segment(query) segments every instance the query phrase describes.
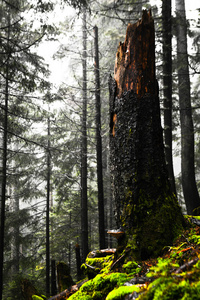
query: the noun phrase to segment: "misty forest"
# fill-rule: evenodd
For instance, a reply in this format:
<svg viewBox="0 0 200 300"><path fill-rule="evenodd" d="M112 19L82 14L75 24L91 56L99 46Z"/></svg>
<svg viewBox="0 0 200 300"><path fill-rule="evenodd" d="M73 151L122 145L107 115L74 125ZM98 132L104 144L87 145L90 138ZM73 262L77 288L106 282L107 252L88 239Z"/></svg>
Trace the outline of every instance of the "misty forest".
<svg viewBox="0 0 200 300"><path fill-rule="evenodd" d="M0 174L0 300L62 300L67 299L94 300L147 300L200 299L200 97L200 10L199 1L177 0L1 0L0 8Z"/></svg>

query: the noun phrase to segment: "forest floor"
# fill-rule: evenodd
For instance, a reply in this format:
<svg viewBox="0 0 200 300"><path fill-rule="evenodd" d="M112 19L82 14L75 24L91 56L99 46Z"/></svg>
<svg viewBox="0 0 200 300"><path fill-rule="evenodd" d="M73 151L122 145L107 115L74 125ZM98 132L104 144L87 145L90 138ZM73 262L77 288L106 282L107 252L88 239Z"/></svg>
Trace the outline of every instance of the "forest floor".
<svg viewBox="0 0 200 300"><path fill-rule="evenodd" d="M120 255L118 254L116 259L116 254L110 253L108 255L100 253L101 251L94 251L89 254L85 263L81 266L87 276L83 284L79 283L80 288L73 294L73 288L65 297L53 299L88 300L132 300L136 299L141 300L171 300L175 299L190 300L195 300L200 299L200 217L191 217L187 216L187 226L174 242L172 246L166 246L163 250L162 255L157 258L153 258L143 261L137 262L132 260L130 255L125 249Z"/></svg>

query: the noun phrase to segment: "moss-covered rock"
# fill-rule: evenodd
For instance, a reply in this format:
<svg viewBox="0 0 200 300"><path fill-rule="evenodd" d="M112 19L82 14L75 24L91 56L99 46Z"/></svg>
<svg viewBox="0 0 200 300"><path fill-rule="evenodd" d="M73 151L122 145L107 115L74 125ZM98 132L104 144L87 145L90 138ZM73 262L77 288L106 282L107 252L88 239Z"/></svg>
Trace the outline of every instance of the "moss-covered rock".
<svg viewBox="0 0 200 300"><path fill-rule="evenodd" d="M140 288L138 286L134 286L135 285L131 286L122 286L113 290L107 295L106 300L118 300L122 299L127 295L132 294L134 292L140 292Z"/></svg>
<svg viewBox="0 0 200 300"><path fill-rule="evenodd" d="M123 264L122 269L125 273L133 275L138 274L140 272L141 268L138 264L137 262L133 261L128 261L127 263Z"/></svg>
<svg viewBox="0 0 200 300"><path fill-rule="evenodd" d="M32 298L32 300L42 300L46 299L44 296L44 298L37 295L33 295Z"/></svg>
<svg viewBox="0 0 200 300"><path fill-rule="evenodd" d="M97 275L99 273L108 273L113 263L114 258L114 254L105 256L106 257L91 257L90 253L89 253L84 264L81 267L84 273L91 279Z"/></svg>
<svg viewBox="0 0 200 300"><path fill-rule="evenodd" d="M110 291L111 291L115 288L121 286L131 278L130 276L124 273L120 273L116 272L117 273L105 274L98 274L95 278L90 280L83 285L78 292L77 292L69 298L70 300L81 299L90 299L101 300L106 299L106 298Z"/></svg>

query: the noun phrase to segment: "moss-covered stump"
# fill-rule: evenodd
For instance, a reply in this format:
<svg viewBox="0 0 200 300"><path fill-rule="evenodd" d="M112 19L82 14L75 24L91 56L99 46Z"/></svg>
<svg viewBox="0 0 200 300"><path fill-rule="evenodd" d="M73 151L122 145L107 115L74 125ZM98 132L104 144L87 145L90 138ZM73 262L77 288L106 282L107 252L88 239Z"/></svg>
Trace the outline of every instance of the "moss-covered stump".
<svg viewBox="0 0 200 300"><path fill-rule="evenodd" d="M21 279L20 285L21 287L23 298L25 300L32 300L34 297L36 300L38 296L38 300L41 299L46 299L45 296L42 296L30 280L23 278L25 279Z"/></svg>
<svg viewBox="0 0 200 300"><path fill-rule="evenodd" d="M135 24L129 24L127 30L126 38L124 43L120 43L116 57L115 70L114 79L110 79L110 114L111 118L110 127L110 147L111 175L113 191L113 197L115 204L115 213L118 227L123 229L127 235L125 241L135 252L135 258L140 259L144 259L153 255L157 256L165 245L172 244L173 240L177 235L183 224L183 217L177 199L171 190L165 160L162 130L161 124L158 91L155 75L155 52L154 29L153 20L150 13L144 12L142 19Z"/></svg>
<svg viewBox="0 0 200 300"><path fill-rule="evenodd" d="M68 265L66 263L62 262L58 262L56 267L57 269L57 274L58 288L59 292L61 292L66 289L73 285L74 283L72 278L70 274L70 269Z"/></svg>
<svg viewBox="0 0 200 300"><path fill-rule="evenodd" d="M106 249L106 251L102 250L97 251L93 251L89 253L84 264L83 264L81 268L82 268L83 272L87 275L89 279L94 278L97 274L102 273L108 273L110 270L114 260L114 254L116 251L116 249Z"/></svg>

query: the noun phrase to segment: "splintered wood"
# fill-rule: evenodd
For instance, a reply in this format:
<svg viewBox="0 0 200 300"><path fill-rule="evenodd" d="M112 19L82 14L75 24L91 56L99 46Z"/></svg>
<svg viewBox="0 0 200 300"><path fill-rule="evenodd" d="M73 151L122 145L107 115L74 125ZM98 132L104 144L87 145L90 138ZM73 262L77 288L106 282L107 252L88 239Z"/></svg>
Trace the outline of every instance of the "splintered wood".
<svg viewBox="0 0 200 300"><path fill-rule="evenodd" d="M116 97L121 98L122 94L128 91L132 90L139 96L137 97L142 97L146 93L154 94L156 89L155 70L155 63L154 26L154 22L151 16L151 11L143 11L143 15L141 20L134 24L129 24L127 30L126 37L124 43L120 42L116 56L114 72L114 78L117 84Z"/></svg>

